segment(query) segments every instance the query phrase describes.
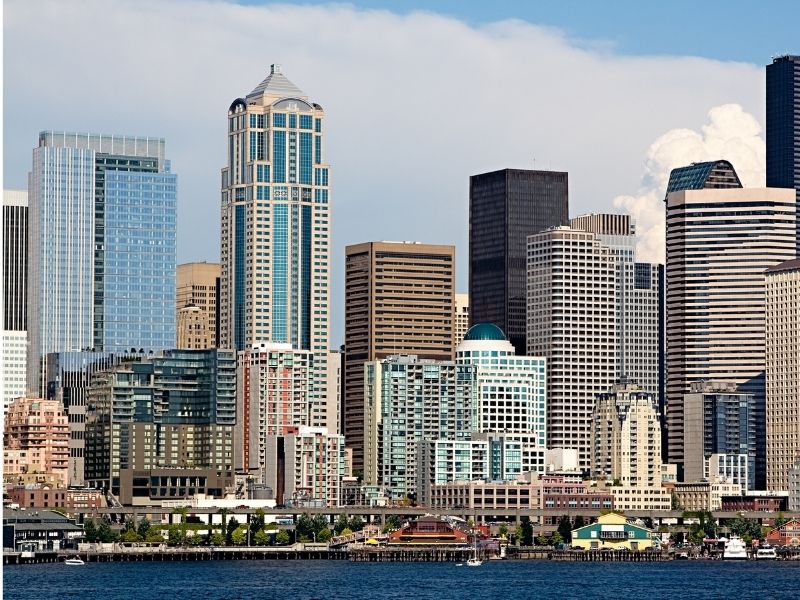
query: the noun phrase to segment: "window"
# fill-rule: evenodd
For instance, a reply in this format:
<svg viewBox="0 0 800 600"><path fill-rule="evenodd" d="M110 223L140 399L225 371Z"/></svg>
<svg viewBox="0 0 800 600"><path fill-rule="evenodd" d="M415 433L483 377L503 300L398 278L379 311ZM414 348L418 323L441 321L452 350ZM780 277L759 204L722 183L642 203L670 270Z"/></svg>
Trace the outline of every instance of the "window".
<svg viewBox="0 0 800 600"><path fill-rule="evenodd" d="M273 127L281 127L286 128L286 114L282 113L273 113Z"/></svg>

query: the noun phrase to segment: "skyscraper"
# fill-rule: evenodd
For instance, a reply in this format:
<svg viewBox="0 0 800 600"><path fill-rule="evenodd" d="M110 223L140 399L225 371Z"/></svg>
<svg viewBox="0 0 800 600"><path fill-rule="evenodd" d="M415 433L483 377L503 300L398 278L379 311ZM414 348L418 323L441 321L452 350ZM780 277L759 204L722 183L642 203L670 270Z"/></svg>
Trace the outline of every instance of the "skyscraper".
<svg viewBox="0 0 800 600"><path fill-rule="evenodd" d="M347 444L353 451L353 470L364 469L364 363L397 354L407 353L434 360L453 360L453 334L455 263L453 246L429 245L416 242L369 242L346 247L345 272L345 316L344 395L342 404L343 428Z"/></svg>
<svg viewBox="0 0 800 600"><path fill-rule="evenodd" d="M220 346L242 351L262 342L288 343L297 349L310 350L315 353L315 370L324 374L329 335L330 168L323 158L324 110L284 76L279 65L272 65L269 76L244 98L235 98L228 110L228 165L222 169L222 221L220 313Z"/></svg>
<svg viewBox="0 0 800 600"><path fill-rule="evenodd" d="M520 356L526 353L526 238L554 226L568 224L568 174L564 172L506 169L470 177L469 256L469 279L470 323L494 323L504 331Z"/></svg>
<svg viewBox="0 0 800 600"><path fill-rule="evenodd" d="M218 335L218 304L217 299L220 280L220 264L201 262L181 264L177 266L176 295L177 316L176 320L177 334L177 348L202 349L217 347Z"/></svg>
<svg viewBox="0 0 800 600"><path fill-rule="evenodd" d="M786 55L774 58L772 64L766 66L766 150L767 154L766 175L766 186L772 187L795 188L797 203L797 222L800 222L800 56ZM800 232L797 233L796 254L800 256Z"/></svg>
<svg viewBox="0 0 800 600"><path fill-rule="evenodd" d="M460 344L470 327L469 316L469 295L466 293L456 293L454 296L455 300L454 325L454 348Z"/></svg>
<svg viewBox="0 0 800 600"><path fill-rule="evenodd" d="M3 273L3 307L2 366L3 379L2 386L4 412L14 398L25 396L26 387L27 320L26 316L27 280L28 208L28 200L26 191L4 190L2 205Z"/></svg>
<svg viewBox="0 0 800 600"><path fill-rule="evenodd" d="M175 343L176 179L165 156L165 140L158 138L72 133L46 131L39 134L39 145L33 152L33 168L30 174L28 316L29 331L28 384L33 391L43 389L43 357L49 352L93 350L100 352L122 352L134 348L148 351L169 348Z"/></svg>
<svg viewBox="0 0 800 600"><path fill-rule="evenodd" d="M765 334L765 269L794 257L796 232L795 221L796 198L794 190L771 188L742 188L733 166L728 161L712 161L674 169L671 173L666 196L666 342L668 459L682 469L684 450L684 397L690 390L690 383L701 380L728 380L754 395L756 421L763 419L764 404ZM756 487L763 490L765 433L762 429L757 439Z"/></svg>

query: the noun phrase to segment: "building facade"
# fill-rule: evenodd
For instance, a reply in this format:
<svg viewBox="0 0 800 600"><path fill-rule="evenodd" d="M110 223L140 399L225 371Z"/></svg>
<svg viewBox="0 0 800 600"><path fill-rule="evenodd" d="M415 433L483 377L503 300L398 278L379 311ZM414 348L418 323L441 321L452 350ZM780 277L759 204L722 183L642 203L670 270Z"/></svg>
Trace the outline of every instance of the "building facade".
<svg viewBox="0 0 800 600"><path fill-rule="evenodd" d="M190 496L200 492L222 497L226 489L233 489L233 438L236 419L236 357L233 351L209 349L205 350L172 350L121 365L95 374L87 394L85 461L85 478L90 487L108 490L121 499L138 498L137 502Z"/></svg>
<svg viewBox="0 0 800 600"><path fill-rule="evenodd" d="M526 354L526 241L528 236L552 227L568 224L568 173L562 172L510 169L470 176L469 243L469 287L471 324L493 323L503 330L519 355Z"/></svg>
<svg viewBox="0 0 800 600"><path fill-rule="evenodd" d="M767 490L786 490L789 482L789 472L800 459L800 421L797 417L797 400L800 396L800 260L794 259L767 269L766 276L766 452Z"/></svg>
<svg viewBox="0 0 800 600"><path fill-rule="evenodd" d="M41 473L52 474L62 486L66 486L68 477L69 435L67 419L62 407L57 401L22 397L14 400L10 405L5 417L3 437L4 459L4 477L15 482L16 476L28 473Z"/></svg>
<svg viewBox="0 0 800 600"><path fill-rule="evenodd" d="M176 281L176 313L177 348L202 349L217 347L218 334L218 305L217 300L221 268L219 264L202 262L181 264L177 266Z"/></svg>
<svg viewBox="0 0 800 600"><path fill-rule="evenodd" d="M342 425L348 446L353 449L353 470L363 470L365 466L364 431L364 364L396 354L411 353L422 359L453 360L454 289L455 281L455 250L453 246L433 245L410 242L369 242L346 247L345 278L345 319L344 390L342 409Z"/></svg>
<svg viewBox="0 0 800 600"><path fill-rule="evenodd" d="M775 188L742 188L733 166L727 160L694 164L672 170L666 198L666 335L668 459L682 470L684 449L684 399L693 381L708 380L732 381L744 391L754 393L756 417L764 412L765 294L764 270L795 257L795 191ZM756 487L764 489L765 467L757 463L755 469ZM765 431L757 433L758 455L764 457Z"/></svg>
<svg viewBox="0 0 800 600"><path fill-rule="evenodd" d="M796 192L797 207L796 220L800 223L800 55L785 55L774 58L772 64L766 66L766 186L778 188L794 188ZM800 256L800 233L797 235L797 255Z"/></svg>
<svg viewBox="0 0 800 600"><path fill-rule="evenodd" d="M13 399L25 396L26 390L27 320L27 295L28 201L27 192L15 190L4 190L2 205L3 275L3 326L1 355L3 379L2 383L3 403L4 414Z"/></svg>
<svg viewBox="0 0 800 600"><path fill-rule="evenodd" d="M454 336L454 348L460 344L467 332L470 326L469 303L469 294L465 293L456 293L454 296L454 318L453 322Z"/></svg>
<svg viewBox="0 0 800 600"><path fill-rule="evenodd" d="M684 397L684 481L716 480L726 477L729 482L738 483L745 489L754 489L757 446L757 430L765 425L756 423L755 394L742 391L732 382L695 382L690 385L690 393ZM741 466L746 469L742 475Z"/></svg>
<svg viewBox="0 0 800 600"><path fill-rule="evenodd" d="M29 193L29 243L28 318L29 328L28 387L42 394L44 372L42 360L49 352L90 350L119 353L133 348L148 351L170 348L175 342L175 289L177 176L170 172L164 139L45 131L39 134L39 145L34 151Z"/></svg>
<svg viewBox="0 0 800 600"><path fill-rule="evenodd" d="M410 356L396 356L365 363L364 420L364 482L386 487L391 498L397 500L416 493L417 479L417 461L419 444L427 440L468 440L476 427L475 401L477 388L476 370L475 366L457 364L452 361L436 361Z"/></svg>

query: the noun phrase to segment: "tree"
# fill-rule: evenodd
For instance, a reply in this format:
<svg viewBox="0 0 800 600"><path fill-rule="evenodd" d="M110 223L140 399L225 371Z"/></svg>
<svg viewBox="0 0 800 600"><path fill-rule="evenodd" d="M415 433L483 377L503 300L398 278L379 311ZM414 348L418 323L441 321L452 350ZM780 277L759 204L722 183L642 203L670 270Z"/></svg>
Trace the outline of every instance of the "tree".
<svg viewBox="0 0 800 600"><path fill-rule="evenodd" d="M239 526L238 522L233 516L228 521L225 535L227 544L232 544L232 536L234 532Z"/></svg>
<svg viewBox="0 0 800 600"><path fill-rule="evenodd" d="M265 522L265 515L264 510L260 508L255 511L253 516L251 517L249 526L250 530L251 540L253 540L256 533L264 528Z"/></svg>
<svg viewBox="0 0 800 600"><path fill-rule="evenodd" d="M118 538L117 534L111 529L110 521L106 515L101 520L100 525L97 530L97 535L100 542L107 543L115 542Z"/></svg>
<svg viewBox="0 0 800 600"><path fill-rule="evenodd" d="M385 520L384 528L383 526L382 531L384 533L389 533L389 532L400 528L401 524L399 516L395 515L388 515Z"/></svg>
<svg viewBox="0 0 800 600"><path fill-rule="evenodd" d="M257 531L253 537L253 540L256 546L265 546L269 545L271 536L263 529Z"/></svg>
<svg viewBox="0 0 800 600"><path fill-rule="evenodd" d="M226 546L226 538L224 534L218 532L210 535L209 541L212 546Z"/></svg>
<svg viewBox="0 0 800 600"><path fill-rule="evenodd" d="M536 537L536 545L539 546L544 546L548 545L548 538L542 533Z"/></svg>
<svg viewBox="0 0 800 600"><path fill-rule="evenodd" d="M337 519L334 525L334 531L336 535L341 535L341 532L348 527L349 522L347 517L345 514L341 514Z"/></svg>
<svg viewBox="0 0 800 600"><path fill-rule="evenodd" d="M139 522L137 526L137 533L142 540L147 540L148 536L150 532L151 528L150 522L146 518L142 518Z"/></svg>
<svg viewBox="0 0 800 600"><path fill-rule="evenodd" d="M276 543L280 545L285 545L289 544L290 540L289 533L284 530L280 530L276 536Z"/></svg>
<svg viewBox="0 0 800 600"><path fill-rule="evenodd" d="M561 534L557 531L556 530L550 539L550 545L554 546L558 546L560 544L564 543L564 540Z"/></svg>
<svg viewBox="0 0 800 600"><path fill-rule="evenodd" d="M507 538L509 533L508 526L504 524L500 526L499 531L499 536L503 538Z"/></svg>
<svg viewBox="0 0 800 600"><path fill-rule="evenodd" d="M360 516L356 515L351 518L346 526L353 531L360 531L364 528L365 524L364 520ZM399 518L397 527L399 528Z"/></svg>
<svg viewBox="0 0 800 600"><path fill-rule="evenodd" d="M569 516L564 515L560 518L557 530L563 542L570 543L572 536L572 525Z"/></svg>
<svg viewBox="0 0 800 600"><path fill-rule="evenodd" d="M312 535L316 534L315 523L307 513L305 513L298 518L295 528L295 533L298 540L302 542L311 540Z"/></svg>
<svg viewBox="0 0 800 600"><path fill-rule="evenodd" d="M740 537L747 543L749 543L754 539L763 539L763 532L759 523L755 520L744 518L740 516L728 522L727 526L731 533Z"/></svg>
<svg viewBox="0 0 800 600"><path fill-rule="evenodd" d="M340 535L344 536L348 536L353 534L353 532L351 529L347 528L346 528L341 531Z"/></svg>
<svg viewBox="0 0 800 600"><path fill-rule="evenodd" d="M321 514L317 514L312 520L312 524L313 532L317 538L321 534L323 530L328 530L328 522L326 517Z"/></svg>
<svg viewBox="0 0 800 600"><path fill-rule="evenodd" d="M326 527L317 533L317 542L323 543L327 543L332 537L332 531Z"/></svg>
<svg viewBox="0 0 800 600"><path fill-rule="evenodd" d="M586 525L584 518L580 515L578 515L575 519L573 523L573 530L576 529L583 527Z"/></svg>
<svg viewBox="0 0 800 600"><path fill-rule="evenodd" d="M247 536L248 528L244 525L238 525L231 535L231 539L234 545L239 546L245 545Z"/></svg>
<svg viewBox="0 0 800 600"><path fill-rule="evenodd" d="M93 519L89 519L84 522L84 531L86 538L87 542L91 543L95 543L99 540L97 528Z"/></svg>
<svg viewBox="0 0 800 600"><path fill-rule="evenodd" d="M788 521L783 512L779 511L775 519L774 523L774 527L777 528L781 527L784 524Z"/></svg>
<svg viewBox="0 0 800 600"><path fill-rule="evenodd" d="M231 511L226 508L220 508L217 513L221 515L221 528L224 534L226 528L227 518Z"/></svg>
<svg viewBox="0 0 800 600"><path fill-rule="evenodd" d="M533 530L532 525L529 518L523 516L521 524L521 532L520 545L525 546L533 546Z"/></svg>
<svg viewBox="0 0 800 600"><path fill-rule="evenodd" d="M141 537L137 534L136 530L132 528L122 532L120 536L120 541L132 543L141 541Z"/></svg>
<svg viewBox="0 0 800 600"><path fill-rule="evenodd" d="M688 539L693 543L700 544L705 537L716 537L717 524L712 514L708 511L684 511L683 516L684 520L693 519L696 521L689 526Z"/></svg>
<svg viewBox="0 0 800 600"><path fill-rule="evenodd" d="M522 535L522 526L518 524L515 528L514 533L514 538L515 542L517 545L521 545Z"/></svg>

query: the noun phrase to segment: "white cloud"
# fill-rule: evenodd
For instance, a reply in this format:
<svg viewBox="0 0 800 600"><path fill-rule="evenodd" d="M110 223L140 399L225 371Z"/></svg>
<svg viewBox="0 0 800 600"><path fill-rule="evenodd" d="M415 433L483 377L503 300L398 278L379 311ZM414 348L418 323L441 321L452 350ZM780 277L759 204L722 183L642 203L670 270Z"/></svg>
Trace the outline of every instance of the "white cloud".
<svg viewBox="0 0 800 600"><path fill-rule="evenodd" d="M467 289L468 178L472 174L507 167L557 169L570 171L570 214L611 209L611 198L640 186L642 153L660 133L678 127L699 128L709 107L736 101L753 115L762 113L763 75L761 66L682 57L625 57L588 43L574 43L558 30L513 20L474 27L455 19L423 11L400 16L387 11L359 10L347 5L243 6L219 1L105 0L8 0L4 3L5 91L4 161L7 186L24 187L38 130L53 128L164 136L179 179L179 261L217 259L219 208L219 171L225 160L226 113L231 100L252 90L268 72L270 62L282 63L285 75L327 110L326 150L333 167L334 247L333 342L341 340L343 245L373 239L408 239L457 244L459 289Z"/></svg>
<svg viewBox="0 0 800 600"><path fill-rule="evenodd" d="M659 137L649 148L641 187L636 196L618 196L613 201L614 206L631 214L637 223L638 242L637 247L637 259L644 261L664 263L665 257L665 215L663 201L671 169L695 162L722 159L731 161L745 187L764 186L766 149L759 122L738 104L727 104L712 108L708 113L708 122L703 125L700 132L689 129L673 129Z"/></svg>

